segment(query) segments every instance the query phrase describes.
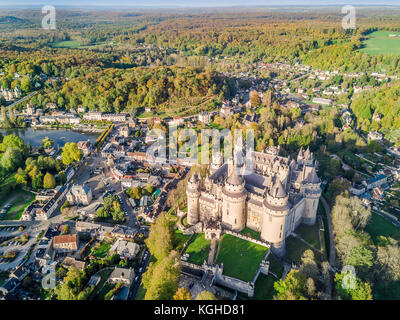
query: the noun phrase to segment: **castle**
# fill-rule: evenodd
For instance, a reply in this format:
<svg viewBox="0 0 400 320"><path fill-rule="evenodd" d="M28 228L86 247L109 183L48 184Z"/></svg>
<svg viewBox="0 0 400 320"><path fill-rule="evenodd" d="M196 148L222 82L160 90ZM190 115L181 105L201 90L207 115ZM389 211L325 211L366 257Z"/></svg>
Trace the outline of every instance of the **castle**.
<svg viewBox="0 0 400 320"><path fill-rule="evenodd" d="M186 192L188 201L187 222L192 226L201 221L205 229L209 226L218 226L222 229L228 229L239 233L246 227L260 233L261 240L268 242L275 253L281 256L285 255L285 239L302 223L310 225L315 224L319 198L321 194L320 180L317 176L312 154L308 148L305 152L301 149L296 160L279 156L279 148L270 148L263 152L253 152L253 171L249 174L242 175L244 166L240 167L232 162L224 163L220 154L213 155L210 172L202 181L196 173L189 178Z"/></svg>

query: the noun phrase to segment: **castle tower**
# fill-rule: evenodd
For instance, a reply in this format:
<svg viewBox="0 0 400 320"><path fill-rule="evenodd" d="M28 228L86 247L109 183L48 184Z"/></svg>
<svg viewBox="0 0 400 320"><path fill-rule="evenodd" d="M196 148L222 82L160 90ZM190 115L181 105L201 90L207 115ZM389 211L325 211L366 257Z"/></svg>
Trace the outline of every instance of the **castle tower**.
<svg viewBox="0 0 400 320"><path fill-rule="evenodd" d="M316 173L315 167L313 167L303 183L301 188L305 197L305 204L302 222L306 224L311 225L315 224L318 206L318 202L321 195L321 191L320 184L321 182Z"/></svg>
<svg viewBox="0 0 400 320"><path fill-rule="evenodd" d="M285 256L285 228L286 218L289 212L288 201L288 195L280 180L277 178L274 184L267 193L263 203L265 211L263 218L261 232L261 239L269 242L272 244L271 248L273 252L280 256Z"/></svg>
<svg viewBox="0 0 400 320"><path fill-rule="evenodd" d="M190 178L188 181L187 190L186 189L188 207L187 214L187 220L188 224L192 225L196 224L199 220L199 208L200 186L200 181L196 173L194 173Z"/></svg>
<svg viewBox="0 0 400 320"><path fill-rule="evenodd" d="M245 188L245 183L244 178L237 174L237 169L234 164L230 174L226 180L225 184L222 190L222 223L224 227L235 231L239 232L244 229L246 222L246 204L247 192Z"/></svg>

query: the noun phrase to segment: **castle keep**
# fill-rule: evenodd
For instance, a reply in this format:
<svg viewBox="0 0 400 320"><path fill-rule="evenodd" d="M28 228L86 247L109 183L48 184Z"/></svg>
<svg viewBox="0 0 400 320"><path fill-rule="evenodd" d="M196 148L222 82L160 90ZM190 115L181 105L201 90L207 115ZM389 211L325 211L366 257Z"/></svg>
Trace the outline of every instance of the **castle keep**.
<svg viewBox="0 0 400 320"><path fill-rule="evenodd" d="M273 251L280 255L285 255L285 238L302 223L311 225L315 223L319 198L321 194L320 184L321 182L316 173L313 156L308 148L305 152L301 149L296 160L278 156L278 150L273 148L263 152L253 152L254 171L250 174L242 175L243 168L232 163L223 163L221 155L214 156L210 169L210 173L202 181L197 174L193 174L188 181L187 192L188 203L187 220L189 224L193 225L201 221L206 229L209 225L220 225L222 229L227 229L238 232L242 231L246 226L255 231L260 232L262 240L270 243Z"/></svg>

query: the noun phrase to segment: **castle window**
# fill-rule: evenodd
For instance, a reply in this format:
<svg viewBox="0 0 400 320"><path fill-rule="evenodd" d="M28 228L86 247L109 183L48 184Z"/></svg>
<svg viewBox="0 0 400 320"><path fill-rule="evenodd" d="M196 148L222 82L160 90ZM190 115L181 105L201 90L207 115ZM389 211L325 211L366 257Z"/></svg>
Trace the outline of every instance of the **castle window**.
<svg viewBox="0 0 400 320"><path fill-rule="evenodd" d="M280 233L279 238L283 237L282 236L282 233Z"/></svg>
<svg viewBox="0 0 400 320"><path fill-rule="evenodd" d="M283 225L281 224L280 230L282 231L282 229Z"/></svg>
<svg viewBox="0 0 400 320"><path fill-rule="evenodd" d="M237 223L237 219L235 219L235 225Z"/></svg>

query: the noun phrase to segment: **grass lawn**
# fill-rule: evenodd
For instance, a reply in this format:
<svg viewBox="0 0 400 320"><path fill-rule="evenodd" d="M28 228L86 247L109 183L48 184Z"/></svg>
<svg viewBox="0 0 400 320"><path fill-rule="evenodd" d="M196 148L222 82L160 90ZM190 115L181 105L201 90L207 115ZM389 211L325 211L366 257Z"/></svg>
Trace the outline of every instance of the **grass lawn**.
<svg viewBox="0 0 400 320"><path fill-rule="evenodd" d="M224 234L222 238L220 246L221 246L217 259L217 263L223 263L224 267L223 274L234 277L244 281L250 281L252 280L259 265L268 250L268 248L262 246L248 241L243 240L228 234Z"/></svg>
<svg viewBox="0 0 400 320"><path fill-rule="evenodd" d="M272 275L268 275L260 274L257 279L255 286L254 295L252 299L257 300L272 300L273 297L275 293L274 286L274 282L277 281Z"/></svg>
<svg viewBox="0 0 400 320"><path fill-rule="evenodd" d="M13 198L11 202L12 206L8 211L2 218L2 220L18 220L20 219L25 208L35 199L35 195L33 193L23 190L15 190L12 194L2 201L3 203L8 202L7 199Z"/></svg>
<svg viewBox="0 0 400 320"><path fill-rule="evenodd" d="M306 241L312 245L317 249L319 250L320 248L319 235L319 221L317 220L315 224L311 226L302 224L295 230L295 233L299 235Z"/></svg>
<svg viewBox="0 0 400 320"><path fill-rule="evenodd" d="M93 249L92 253L91 253L94 257L99 258L104 258L108 253L111 247L111 245L110 244L105 242L101 242L99 246L98 243Z"/></svg>
<svg viewBox="0 0 400 320"><path fill-rule="evenodd" d="M365 229L365 231L369 233L374 243L376 243L379 236L391 237L397 240L400 240L400 230L393 225L389 221L377 214L372 212L371 217Z"/></svg>
<svg viewBox="0 0 400 320"><path fill-rule="evenodd" d="M361 49L364 53L372 55L384 54L393 54L397 55L400 54L400 32L384 31L377 31L370 34L368 39L363 42L363 49ZM391 38L390 35L397 35Z"/></svg>
<svg viewBox="0 0 400 320"><path fill-rule="evenodd" d="M247 227L246 227L239 233L241 234L252 238L258 240L260 240L260 232L257 232Z"/></svg>
<svg viewBox="0 0 400 320"><path fill-rule="evenodd" d="M211 241L210 240L206 240L204 234L196 234L184 252L189 254L189 257L188 262L193 264L202 265L204 260L206 260L207 261L209 253Z"/></svg>
<svg viewBox="0 0 400 320"><path fill-rule="evenodd" d="M291 261L296 263L300 263L301 262L301 258L303 254L307 249L311 249L310 247L300 240L292 236L289 236L286 240L286 258ZM317 262L320 262L321 255L316 251L314 249L315 258Z"/></svg>
<svg viewBox="0 0 400 320"><path fill-rule="evenodd" d="M178 251L182 250L185 243L185 242L189 240L190 236L191 235L185 235L178 229L177 229L174 234L175 239L174 242L174 246Z"/></svg>

